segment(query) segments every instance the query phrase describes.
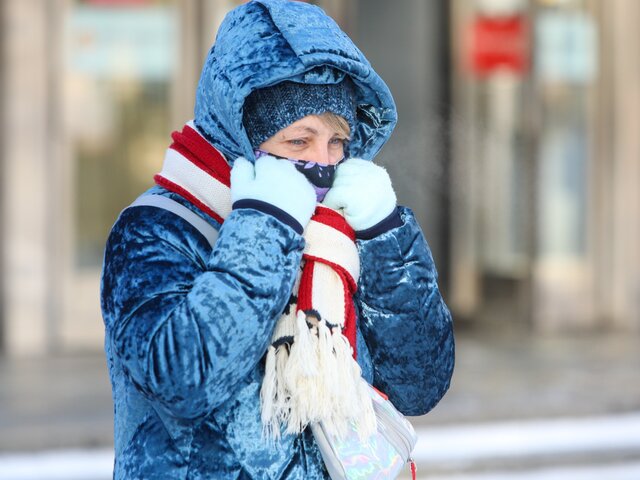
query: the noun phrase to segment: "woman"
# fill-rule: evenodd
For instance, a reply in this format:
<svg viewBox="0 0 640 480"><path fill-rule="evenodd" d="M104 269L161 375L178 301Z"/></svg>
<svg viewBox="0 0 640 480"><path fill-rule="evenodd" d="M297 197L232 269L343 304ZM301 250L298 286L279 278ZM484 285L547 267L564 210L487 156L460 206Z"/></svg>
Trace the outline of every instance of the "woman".
<svg viewBox="0 0 640 480"><path fill-rule="evenodd" d="M408 416L427 413L447 391L453 368L453 338L450 314L438 290L436 270L427 244L410 210L398 206L387 172L370 161L389 137L397 119L391 93L357 48L320 9L301 2L258 0L239 6L226 17L204 66L197 93L194 120L174 136L156 185L122 213L113 228L106 246L101 295L106 332L105 345L115 404L115 478L194 479L323 479L329 477L307 423L319 419L340 423L353 418L366 423L368 412L355 379L362 377L387 394L396 407ZM152 196L173 200L217 231L215 243L180 214L144 203Z"/></svg>

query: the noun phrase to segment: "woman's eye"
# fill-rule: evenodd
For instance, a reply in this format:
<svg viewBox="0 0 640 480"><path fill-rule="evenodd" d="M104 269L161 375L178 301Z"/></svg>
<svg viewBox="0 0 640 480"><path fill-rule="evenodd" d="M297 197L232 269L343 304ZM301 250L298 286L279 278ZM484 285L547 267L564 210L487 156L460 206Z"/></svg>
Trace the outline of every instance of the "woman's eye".
<svg viewBox="0 0 640 480"><path fill-rule="evenodd" d="M336 138L332 138L329 143L333 146L344 146L346 139L338 137L334 137Z"/></svg>
<svg viewBox="0 0 640 480"><path fill-rule="evenodd" d="M292 140L288 140L288 142L290 145L297 146L302 146L306 144L306 140L304 139L290 139Z"/></svg>

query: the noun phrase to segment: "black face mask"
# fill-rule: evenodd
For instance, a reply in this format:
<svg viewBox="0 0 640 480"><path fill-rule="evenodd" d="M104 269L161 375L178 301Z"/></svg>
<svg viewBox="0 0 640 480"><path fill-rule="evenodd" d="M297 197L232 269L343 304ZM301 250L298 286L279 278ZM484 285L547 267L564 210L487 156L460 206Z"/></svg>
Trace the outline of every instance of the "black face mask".
<svg viewBox="0 0 640 480"><path fill-rule="evenodd" d="M332 185L334 180L338 165L344 160L344 158L334 165L322 165L312 161L307 161L278 156L262 150L255 150L256 159L268 155L272 156L275 158L292 162L298 171L302 173L313 186L316 193L316 197L318 202L322 201Z"/></svg>

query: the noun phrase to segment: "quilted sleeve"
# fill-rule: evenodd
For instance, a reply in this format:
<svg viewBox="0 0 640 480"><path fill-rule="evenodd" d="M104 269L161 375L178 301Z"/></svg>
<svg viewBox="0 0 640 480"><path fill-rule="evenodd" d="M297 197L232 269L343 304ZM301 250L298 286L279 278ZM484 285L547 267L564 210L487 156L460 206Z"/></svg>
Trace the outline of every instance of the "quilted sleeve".
<svg viewBox="0 0 640 480"><path fill-rule="evenodd" d="M374 373L374 385L386 393L397 408L406 415L423 415L437 404L449 387L454 365L454 342L451 315L438 289L436 268L429 248L422 232L409 208L400 208L403 225L369 240L359 240L358 244L361 260L361 274L356 301L359 312L360 327L372 358Z"/></svg>
<svg viewBox="0 0 640 480"><path fill-rule="evenodd" d="M304 242L302 237L270 215L248 209L233 211L223 225L213 252L191 225L167 211L148 207L138 207L124 212L114 227L107 242L102 281L102 309L110 348L135 386L149 399L178 418L197 418L205 415L232 395L235 387L257 364L265 352L276 321L287 302L300 264Z"/></svg>

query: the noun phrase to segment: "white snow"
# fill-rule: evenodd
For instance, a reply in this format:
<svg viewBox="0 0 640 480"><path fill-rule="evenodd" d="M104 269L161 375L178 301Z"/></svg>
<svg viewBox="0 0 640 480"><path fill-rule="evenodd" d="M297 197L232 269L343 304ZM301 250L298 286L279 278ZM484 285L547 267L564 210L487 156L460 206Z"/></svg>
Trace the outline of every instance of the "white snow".
<svg viewBox="0 0 640 480"><path fill-rule="evenodd" d="M418 477L434 480L633 480L640 479L640 413L601 417L516 421L495 423L435 426L423 426L417 429L419 440L413 455L418 465ZM0 480L108 480L112 477L113 453L111 449L96 450L70 450L0 454ZM504 471L498 470L456 474L433 475L436 466L451 471L471 466L478 462L492 460L499 465L499 460L509 460L577 454L608 453L615 457L616 452L637 452L634 458L607 464L583 465L569 465L529 468L525 471Z"/></svg>
<svg viewBox="0 0 640 480"><path fill-rule="evenodd" d="M106 450L72 450L50 451L34 453L0 454L0 480L108 480L112 477L114 455L112 449Z"/></svg>
<svg viewBox="0 0 640 480"><path fill-rule="evenodd" d="M551 420L534 420L435 427L424 427L417 429L419 439L414 452L414 458L421 463L473 462L478 460L598 452L612 452L634 450L640 453L640 413L632 413L612 416L583 418L567 418Z"/></svg>

